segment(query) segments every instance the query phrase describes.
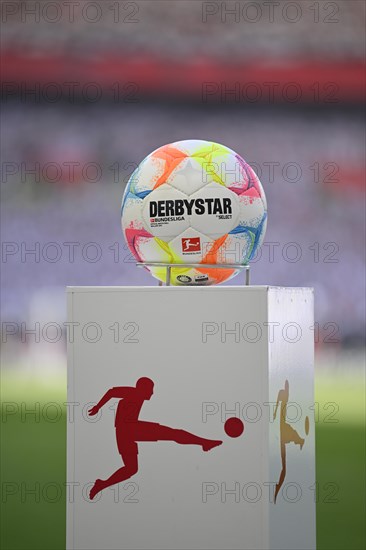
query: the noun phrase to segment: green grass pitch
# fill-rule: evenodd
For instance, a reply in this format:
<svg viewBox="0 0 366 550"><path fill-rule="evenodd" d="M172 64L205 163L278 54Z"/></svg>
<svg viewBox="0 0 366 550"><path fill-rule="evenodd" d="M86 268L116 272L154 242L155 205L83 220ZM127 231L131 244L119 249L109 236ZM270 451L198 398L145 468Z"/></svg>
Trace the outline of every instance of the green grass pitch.
<svg viewBox="0 0 366 550"><path fill-rule="evenodd" d="M3 408L8 401L18 404L39 400L41 409L38 423L32 414L22 418L21 408L14 414L2 419L1 428L1 468L2 490L1 515L1 548L5 550L49 550L65 548L66 456L66 418L64 404L66 397L66 384L63 378L43 386L3 373L2 396ZM316 425L316 458L318 493L317 516L317 550L360 550L366 548L365 531L365 468L364 381L361 374L352 374L338 376L324 374L316 378L316 400L319 404L319 420ZM331 409L325 408L328 402L335 402L340 408L334 418L339 422L327 422L325 418ZM43 419L41 404L52 401L60 405L48 410L48 417L54 416L54 423ZM33 488L35 493L26 493Z"/></svg>

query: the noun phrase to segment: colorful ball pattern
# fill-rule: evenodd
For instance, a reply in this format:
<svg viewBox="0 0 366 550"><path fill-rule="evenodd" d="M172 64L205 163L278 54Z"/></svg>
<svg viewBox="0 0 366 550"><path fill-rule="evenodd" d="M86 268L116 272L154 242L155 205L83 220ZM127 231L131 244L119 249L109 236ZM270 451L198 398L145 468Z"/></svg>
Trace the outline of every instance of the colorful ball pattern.
<svg viewBox="0 0 366 550"><path fill-rule="evenodd" d="M181 264L171 270L171 285L207 285L218 284L228 280L240 272L232 267L223 268L205 267L205 264L248 264L263 240L266 228L267 210L265 195L259 179L251 167L234 151L220 144L199 140L184 140L160 147L145 158L130 177L122 202L122 229L130 251L138 262L154 263L159 265L146 266L153 276L162 281L166 282L166 268L158 264ZM183 264L200 264L196 268Z"/></svg>

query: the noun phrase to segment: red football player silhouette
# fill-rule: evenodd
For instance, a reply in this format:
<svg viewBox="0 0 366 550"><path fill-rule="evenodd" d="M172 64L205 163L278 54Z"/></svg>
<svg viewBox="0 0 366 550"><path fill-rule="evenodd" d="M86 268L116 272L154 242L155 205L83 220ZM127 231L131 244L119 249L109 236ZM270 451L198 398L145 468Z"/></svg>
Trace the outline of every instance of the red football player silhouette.
<svg viewBox="0 0 366 550"><path fill-rule="evenodd" d="M167 440L182 444L200 445L204 451L208 451L217 446L221 445L222 441L202 438L183 430L171 428L157 423L143 421L138 419L140 411L145 400L149 400L153 394L154 383L151 379L144 377L138 380L135 387L116 387L109 389L99 402L88 411L90 415L94 415L112 398L120 399L117 409L115 420L116 435L118 450L125 465L114 472L107 480L97 479L92 488L89 495L91 500L103 489L128 479L138 472L138 447L137 442Z"/></svg>
<svg viewBox="0 0 366 550"><path fill-rule="evenodd" d="M188 252L191 250L195 252L199 252L201 249L200 237L196 238L183 238L182 241L182 251L184 252Z"/></svg>

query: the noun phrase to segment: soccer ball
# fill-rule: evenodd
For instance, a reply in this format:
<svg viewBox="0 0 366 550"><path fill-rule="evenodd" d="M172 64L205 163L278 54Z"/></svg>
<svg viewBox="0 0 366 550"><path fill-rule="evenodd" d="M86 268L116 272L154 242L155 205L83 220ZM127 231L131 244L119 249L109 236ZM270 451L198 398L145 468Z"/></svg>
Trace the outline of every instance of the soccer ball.
<svg viewBox="0 0 366 550"><path fill-rule="evenodd" d="M199 140L184 140L160 147L145 158L129 178L122 202L122 227L129 249L138 262L181 264L171 270L171 285L208 285L221 283L235 276L240 270L231 267L225 268L205 267L205 264L248 264L264 237L267 217L267 206L264 192L258 177L250 166L234 151L220 144ZM166 282L166 267L158 265L146 265L147 269L159 280ZM184 266L184 264L201 264L197 267Z"/></svg>

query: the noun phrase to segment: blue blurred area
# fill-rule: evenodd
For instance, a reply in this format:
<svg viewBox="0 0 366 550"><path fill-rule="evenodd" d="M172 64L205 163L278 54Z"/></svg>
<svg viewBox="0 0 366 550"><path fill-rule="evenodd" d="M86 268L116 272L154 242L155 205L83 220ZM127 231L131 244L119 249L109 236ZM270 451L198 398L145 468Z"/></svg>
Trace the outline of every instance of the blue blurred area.
<svg viewBox="0 0 366 550"><path fill-rule="evenodd" d="M124 188L132 171L149 152L168 142L195 138L216 141L233 148L250 163L260 177L268 199L268 229L262 251L252 263L252 284L314 286L316 295L317 344L321 347L363 346L365 330L364 290L365 172L363 109L364 18L365 4L356 0L329 2L204 2L188 1L88 2L84 0L76 3L9 3L3 8L2 57L5 75L2 90L2 274L3 320L17 323L65 319L63 292L65 285L156 285L147 272L137 269L121 237L119 207ZM4 351L9 359L19 343L20 333L8 338ZM238 276L228 284L240 284Z"/></svg>
<svg viewBox="0 0 366 550"><path fill-rule="evenodd" d="M43 290L47 289L50 320L63 319L64 309L60 295L66 285L153 285L157 282L145 271L137 269L125 245L120 228L120 204L125 184L136 165L151 151L164 143L193 137L221 142L239 152L254 168L260 177L267 196L269 217L266 239L261 251L252 264L252 284L314 286L316 294L316 320L326 335L328 323L337 324L335 340L348 344L361 342L365 330L363 245L364 233L364 144L363 123L358 113L351 110L288 112L283 109L247 109L218 107L207 109L194 105L132 105L123 107L123 114L110 104L91 106L33 106L10 103L3 113L4 139L2 149L3 164L8 172L3 174L2 207L3 267L3 320L34 322L34 302L42 299ZM229 284L242 284L239 276Z"/></svg>

